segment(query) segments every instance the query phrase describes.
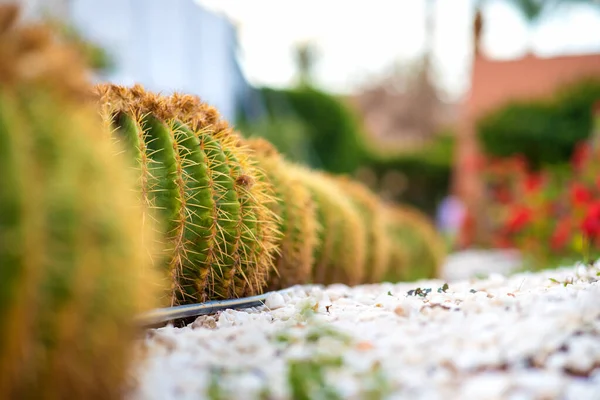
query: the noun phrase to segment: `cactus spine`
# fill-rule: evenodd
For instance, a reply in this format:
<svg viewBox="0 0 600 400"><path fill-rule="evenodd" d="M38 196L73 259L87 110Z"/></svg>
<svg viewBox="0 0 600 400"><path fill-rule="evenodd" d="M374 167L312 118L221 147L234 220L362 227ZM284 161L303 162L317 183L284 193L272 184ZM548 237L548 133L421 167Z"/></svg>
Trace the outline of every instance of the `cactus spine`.
<svg viewBox="0 0 600 400"><path fill-rule="evenodd" d="M338 177L310 170L286 162L269 143L261 139L251 139L249 144L276 190L279 201L272 210L281 217L280 229L283 234L279 242L281 253L275 258L279 274L272 279L270 287L274 289L307 282L327 284L336 282L350 284L408 280L433 277L439 272L436 268L442 263L444 255L443 243L426 217L417 211L405 206L394 206L385 204L365 186L346 177Z"/></svg>
<svg viewBox="0 0 600 400"><path fill-rule="evenodd" d="M269 180L275 191L278 201L271 204L271 210L279 217L279 229L280 233L277 244L280 250L275 256L275 270L270 277L269 288L276 289L312 281L312 270L314 262L314 253L318 243L319 226L316 219L316 205L312 198L311 192L304 184L296 172L277 152L270 143L261 139L254 139L249 141L249 146L253 149L261 167L265 173L265 179Z"/></svg>
<svg viewBox="0 0 600 400"><path fill-rule="evenodd" d="M170 296L172 304L256 294L263 290L272 266L272 255L276 238L276 216L267 208L272 200L271 188L265 180L260 178L260 173L243 142L220 118L214 109L202 103L195 97L176 94L163 98L146 92L138 85L130 89L105 84L97 89L101 100L103 118L115 127L115 137L142 166L150 165L139 169L140 181L147 183L141 194L141 200L149 215L158 215L167 249L166 266L172 281Z"/></svg>
<svg viewBox="0 0 600 400"><path fill-rule="evenodd" d="M16 25L17 11L13 6L0 7L0 163L0 333L0 398L47 399L69 398L112 399L122 398L131 342L136 332L132 317L147 307L152 307L152 273L147 267L143 239L145 235L128 180L109 142L95 111L81 104L89 94L83 67L76 56L56 42L48 31L40 27L20 27Z"/></svg>

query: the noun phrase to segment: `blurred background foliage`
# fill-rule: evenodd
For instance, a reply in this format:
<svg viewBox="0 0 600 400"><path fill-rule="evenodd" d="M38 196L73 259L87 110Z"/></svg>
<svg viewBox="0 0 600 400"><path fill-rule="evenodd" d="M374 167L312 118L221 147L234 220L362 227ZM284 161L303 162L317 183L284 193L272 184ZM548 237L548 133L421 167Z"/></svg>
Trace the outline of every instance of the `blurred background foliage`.
<svg viewBox="0 0 600 400"><path fill-rule="evenodd" d="M510 157L520 154L524 155L530 166L535 169L556 164L566 164L571 157L577 143L587 138L592 130L592 111L594 103L600 99L600 79L585 79L560 88L553 97L536 100L512 102L488 114L478 122L478 135L486 154L496 157Z"/></svg>
<svg viewBox="0 0 600 400"><path fill-rule="evenodd" d="M267 111L267 117L252 123L240 119L237 127L246 135L264 137L273 143L288 159L330 172L355 176L390 201L404 202L414 206L430 215L434 215L437 204L448 193L451 179L454 144L454 137L451 131L444 131L434 135L434 139L415 149L381 149L369 143L368 135L356 111L342 99L309 86L302 86L289 90L280 90L269 88L260 89Z"/></svg>
<svg viewBox="0 0 600 400"><path fill-rule="evenodd" d="M370 153L368 157L367 168L373 171L377 184L371 184L383 197L393 201L411 204L431 216L435 215L437 206L450 191L454 153L455 139L451 131L442 131L433 139L421 148L416 150L392 154Z"/></svg>
<svg viewBox="0 0 600 400"><path fill-rule="evenodd" d="M270 88L261 88L260 93L266 107L266 117L258 121L254 127L243 123L239 126L242 132L261 135L273 142L277 148L291 159L334 173L352 173L363 163L365 156L364 136L356 115L339 98L309 86L301 86L293 89L278 90ZM267 131L261 131L258 127L267 127Z"/></svg>

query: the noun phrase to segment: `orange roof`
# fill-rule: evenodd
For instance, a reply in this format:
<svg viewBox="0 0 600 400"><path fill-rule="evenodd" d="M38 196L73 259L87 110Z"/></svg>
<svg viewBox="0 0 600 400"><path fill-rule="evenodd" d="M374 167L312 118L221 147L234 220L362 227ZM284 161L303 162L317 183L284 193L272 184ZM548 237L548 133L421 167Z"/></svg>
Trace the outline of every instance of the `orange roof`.
<svg viewBox="0 0 600 400"><path fill-rule="evenodd" d="M552 94L558 87L576 80L593 76L600 77L600 54L592 54L590 55L564 56L549 58L541 58L529 55L519 59L503 61L489 59L482 55L476 55L473 63L472 80L470 92L463 106L463 116L470 120L475 119L487 112L512 100L517 100L540 97Z"/></svg>

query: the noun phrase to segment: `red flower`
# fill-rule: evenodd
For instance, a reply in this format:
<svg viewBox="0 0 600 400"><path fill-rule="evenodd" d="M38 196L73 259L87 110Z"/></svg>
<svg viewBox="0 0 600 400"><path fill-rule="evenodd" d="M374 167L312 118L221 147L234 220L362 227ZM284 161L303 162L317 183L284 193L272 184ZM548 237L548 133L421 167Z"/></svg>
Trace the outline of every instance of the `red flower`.
<svg viewBox="0 0 600 400"><path fill-rule="evenodd" d="M592 194L590 190L580 183L573 183L571 187L571 202L576 205L585 205L589 203L592 199Z"/></svg>
<svg viewBox="0 0 600 400"><path fill-rule="evenodd" d="M532 221L532 212L529 208L525 207L519 207L515 208L509 217L506 224L506 228L508 232L514 233L519 231Z"/></svg>
<svg viewBox="0 0 600 400"><path fill-rule="evenodd" d="M517 154L508 159L514 169L514 171L518 173L522 173L526 171L528 166L526 157L522 154Z"/></svg>
<svg viewBox="0 0 600 400"><path fill-rule="evenodd" d="M503 249L507 249L514 248L514 243L507 237L503 235L498 237L494 238L493 242L493 246L496 248Z"/></svg>
<svg viewBox="0 0 600 400"><path fill-rule="evenodd" d="M551 238L551 246L553 250L559 250L563 248L566 244L570 236L571 230L571 221L567 218L563 218L557 225L555 229Z"/></svg>
<svg viewBox="0 0 600 400"><path fill-rule="evenodd" d="M600 202L596 202L588 207L586 215L584 219L581 227L583 232L588 238L592 238L597 237L600 233Z"/></svg>
<svg viewBox="0 0 600 400"><path fill-rule="evenodd" d="M539 191L541 187L542 187L544 182L544 178L542 174L535 174L533 173L528 175L525 179L524 184L525 193L527 194L531 194Z"/></svg>
<svg viewBox="0 0 600 400"><path fill-rule="evenodd" d="M502 204L505 204L510 203L512 197L510 192L506 187L502 186L503 187L498 187L495 191L495 196L496 200Z"/></svg>
<svg viewBox="0 0 600 400"><path fill-rule="evenodd" d="M599 116L600 114L600 101L596 101L593 106L593 115L595 116Z"/></svg>
<svg viewBox="0 0 600 400"><path fill-rule="evenodd" d="M581 170L584 163L588 160L590 153L590 145L586 142L581 142L576 145L571 161L573 166L575 170Z"/></svg>

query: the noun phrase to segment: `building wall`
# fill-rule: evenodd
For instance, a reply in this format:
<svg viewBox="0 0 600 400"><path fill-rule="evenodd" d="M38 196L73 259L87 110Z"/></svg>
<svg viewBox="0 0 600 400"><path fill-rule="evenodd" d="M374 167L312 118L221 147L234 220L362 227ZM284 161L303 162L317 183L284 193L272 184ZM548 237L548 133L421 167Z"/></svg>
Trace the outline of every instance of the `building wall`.
<svg viewBox="0 0 600 400"><path fill-rule="evenodd" d="M239 103L249 87L239 70L236 59L236 35L234 27L227 19L204 9L192 0L72 0L70 9L72 22L88 38L106 48L116 62L117 68L105 78L111 82L127 85L140 83L150 90L167 93L178 91L199 95L203 100L213 105L229 120L234 120Z"/></svg>
<svg viewBox="0 0 600 400"><path fill-rule="evenodd" d="M75 26L83 36L107 50L115 64L115 70L99 79L123 85L142 84L148 89L165 93L177 91L198 95L205 101L217 108L226 119L233 122L239 109L257 112L256 95L244 78L236 59L236 34L234 26L225 17L204 9L193 0L16 0L20 4L25 18L36 19L46 16L60 19ZM15 0L0 0L0 2L14 2Z"/></svg>

